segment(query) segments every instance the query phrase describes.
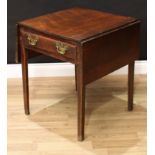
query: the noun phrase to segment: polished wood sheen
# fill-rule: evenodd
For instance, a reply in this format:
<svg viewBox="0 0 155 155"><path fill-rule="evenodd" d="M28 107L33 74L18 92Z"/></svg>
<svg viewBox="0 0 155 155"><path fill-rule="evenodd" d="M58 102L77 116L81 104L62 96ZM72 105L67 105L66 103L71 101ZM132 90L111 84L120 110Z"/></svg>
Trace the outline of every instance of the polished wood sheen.
<svg viewBox="0 0 155 155"><path fill-rule="evenodd" d="M17 47L18 47L16 60L18 61L22 60L23 82L24 101L25 111L26 114L29 114L28 68L27 66L28 58L35 56L35 51L37 54L44 54L55 58L64 61L70 62L75 64L75 72L76 86L78 101L77 113L78 117L78 138L80 141L84 140L85 111L85 97L86 85L126 65L129 65L129 69L128 98L128 110L133 110L133 93L134 75L133 71L134 66L134 62L139 56L140 25L140 21L132 17L127 17L99 11L83 8L72 8L30 19L23 21L18 23L17 28Z"/></svg>
<svg viewBox="0 0 155 155"><path fill-rule="evenodd" d="M127 17L104 12L83 8L73 8L65 10L64 10L34 18L27 20L24 21L20 23L26 27L28 27L38 31L46 33L46 34L58 36L69 39L77 41L81 41L89 38L93 36L98 35L102 33L107 31L112 30L121 26L134 22L136 19L131 17Z"/></svg>
<svg viewBox="0 0 155 155"><path fill-rule="evenodd" d="M25 47L32 50L39 49L37 50L42 50L47 52L52 53L56 55L60 55L59 54L56 49L56 44L60 42L59 40L56 40L42 36L43 35L34 34L30 32L21 32L23 36ZM76 47L67 43L65 43L67 47L68 45L68 49L63 57L67 57L72 59L75 60ZM27 40L28 35L32 36L33 37L37 37L38 39L38 44L37 42L36 46L34 46L30 45L28 39ZM61 43L63 43L62 41Z"/></svg>
<svg viewBox="0 0 155 155"><path fill-rule="evenodd" d="M127 111L127 90L128 92L127 84L128 82L127 75L109 75L87 86L85 120L85 141L79 143L76 138L77 115L76 111L77 107L77 95L74 84L74 77L52 77L30 78L29 83L31 106L31 114L27 118L23 114L23 109L22 80L19 78L8 79L8 109L8 141L8 155L146 155L147 153L147 122L147 109L146 82L147 78L146 75L139 75L135 74L135 81L134 109L131 113Z"/></svg>

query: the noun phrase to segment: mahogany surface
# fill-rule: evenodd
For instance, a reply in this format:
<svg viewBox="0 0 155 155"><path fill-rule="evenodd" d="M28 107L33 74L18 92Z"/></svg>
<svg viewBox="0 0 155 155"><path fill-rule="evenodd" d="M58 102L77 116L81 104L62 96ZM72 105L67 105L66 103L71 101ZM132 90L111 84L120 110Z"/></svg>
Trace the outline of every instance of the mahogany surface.
<svg viewBox="0 0 155 155"><path fill-rule="evenodd" d="M23 82L24 101L25 113L29 115L29 98L28 75L28 58L39 54L43 54L65 61L75 64L75 73L76 87L78 99L78 140L82 141L84 138L85 102L85 93L87 84L96 80L104 76L125 65L129 65L128 84L128 110L133 110L133 100L134 78L134 62L139 56L140 25L140 21L136 19L131 17L127 17L99 11L83 8L72 8L30 19L17 23L17 53L16 58L17 62L22 62ZM57 42L64 44L62 45L61 52L65 49L65 53L61 54L57 48ZM31 42L28 39L29 34L32 38L37 38L35 43L35 39ZM28 50L33 51L35 52L28 52ZM68 48L63 48L63 46Z"/></svg>
<svg viewBox="0 0 155 155"><path fill-rule="evenodd" d="M80 8L76 7L78 8L73 8L56 12L27 20L20 22L20 24L34 29L45 33L50 35L54 35L68 39L71 39L77 41L81 41L91 37L99 34L116 28L121 26L135 21L137 19L130 17L120 16L109 13L83 8Z"/></svg>

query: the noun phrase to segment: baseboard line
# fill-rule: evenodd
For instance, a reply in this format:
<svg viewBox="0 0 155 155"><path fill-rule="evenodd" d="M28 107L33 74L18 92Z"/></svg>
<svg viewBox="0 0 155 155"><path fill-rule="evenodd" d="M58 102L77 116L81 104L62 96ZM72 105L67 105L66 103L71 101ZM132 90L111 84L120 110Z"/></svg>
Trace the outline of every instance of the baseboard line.
<svg viewBox="0 0 155 155"><path fill-rule="evenodd" d="M73 76L75 75L74 66L73 64L69 63L36 63L34 64L30 64L28 65L29 73L29 77L52 77ZM21 64L8 64L7 67L7 78L20 78L22 77ZM135 64L135 74L146 74L147 72L147 61L136 61ZM126 74L128 73L128 69L127 66L125 66L111 73L111 75L121 75Z"/></svg>

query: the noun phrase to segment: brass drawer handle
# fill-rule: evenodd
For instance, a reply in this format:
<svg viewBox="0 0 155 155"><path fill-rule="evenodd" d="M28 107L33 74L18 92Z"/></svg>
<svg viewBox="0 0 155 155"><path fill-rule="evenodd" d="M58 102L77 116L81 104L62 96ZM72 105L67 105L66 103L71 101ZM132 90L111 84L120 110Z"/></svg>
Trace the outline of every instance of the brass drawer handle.
<svg viewBox="0 0 155 155"><path fill-rule="evenodd" d="M61 42L56 42L56 48L58 53L64 55L68 49L68 46Z"/></svg>
<svg viewBox="0 0 155 155"><path fill-rule="evenodd" d="M39 40L39 37L35 36L28 35L27 38L29 45L35 46Z"/></svg>

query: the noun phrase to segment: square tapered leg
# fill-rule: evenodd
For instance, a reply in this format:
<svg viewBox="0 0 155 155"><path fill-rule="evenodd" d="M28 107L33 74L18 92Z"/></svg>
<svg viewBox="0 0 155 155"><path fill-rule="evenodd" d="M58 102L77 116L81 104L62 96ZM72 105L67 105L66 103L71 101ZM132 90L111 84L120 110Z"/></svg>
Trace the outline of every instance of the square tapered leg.
<svg viewBox="0 0 155 155"><path fill-rule="evenodd" d="M134 62L133 62L129 64L128 67L128 110L131 111L133 110L133 101L134 87Z"/></svg>
<svg viewBox="0 0 155 155"><path fill-rule="evenodd" d="M30 114L29 105L29 91L28 76L28 66L27 53L25 49L21 43L21 55L22 69L22 73L23 87L24 104L24 106L25 114L28 115Z"/></svg>

